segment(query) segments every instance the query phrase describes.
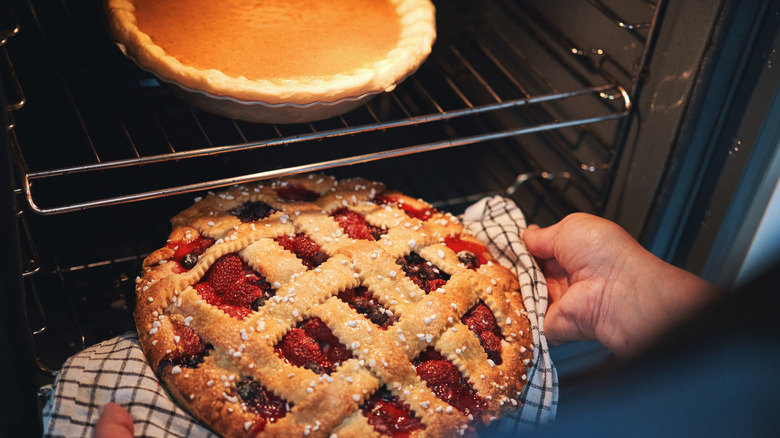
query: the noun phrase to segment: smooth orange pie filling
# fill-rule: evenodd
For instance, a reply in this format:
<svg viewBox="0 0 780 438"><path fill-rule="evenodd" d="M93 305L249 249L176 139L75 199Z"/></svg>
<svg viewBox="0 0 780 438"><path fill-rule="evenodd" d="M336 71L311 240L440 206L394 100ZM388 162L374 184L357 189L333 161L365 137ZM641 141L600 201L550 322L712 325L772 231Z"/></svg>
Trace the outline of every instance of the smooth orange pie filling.
<svg viewBox="0 0 780 438"><path fill-rule="evenodd" d="M250 80L273 78L303 78L333 75L368 67L385 57L396 45L399 37L400 25L394 6L387 0L342 0L337 3L299 0L236 1L190 0L136 0L135 9L139 29L150 36L152 41L181 62L204 70L218 69L227 75L237 77L243 76Z"/></svg>

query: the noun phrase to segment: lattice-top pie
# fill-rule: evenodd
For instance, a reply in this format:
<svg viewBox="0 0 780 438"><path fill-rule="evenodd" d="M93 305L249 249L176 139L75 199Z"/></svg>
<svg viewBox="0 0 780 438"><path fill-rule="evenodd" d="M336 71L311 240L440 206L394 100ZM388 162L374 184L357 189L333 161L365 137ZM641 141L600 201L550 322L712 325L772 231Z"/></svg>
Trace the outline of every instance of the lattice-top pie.
<svg viewBox="0 0 780 438"><path fill-rule="evenodd" d="M322 1L298 0L105 0L108 22L113 36L141 66L164 79L192 89L249 102L304 105L316 102L333 102L391 89L425 60L436 37L434 9L430 0L336 0Z"/></svg>
<svg viewBox="0 0 780 438"><path fill-rule="evenodd" d="M145 259L143 275L137 279L136 321L143 350L162 380L182 405L216 431L226 436L447 436L473 433L476 427L498 417L504 409L515 409L532 355L532 337L516 278L495 262L484 246L468 234L454 216L438 212L426 203L386 189L383 184L359 179L341 180L319 175L288 178L270 183L234 187L220 194L210 194L173 218L173 230L166 245Z"/></svg>

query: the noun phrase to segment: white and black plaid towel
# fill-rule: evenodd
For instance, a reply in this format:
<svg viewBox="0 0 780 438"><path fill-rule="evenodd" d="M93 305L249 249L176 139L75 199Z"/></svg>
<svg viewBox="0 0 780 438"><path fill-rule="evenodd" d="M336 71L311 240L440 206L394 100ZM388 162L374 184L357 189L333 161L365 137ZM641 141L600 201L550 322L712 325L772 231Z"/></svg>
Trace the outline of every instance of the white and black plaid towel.
<svg viewBox="0 0 780 438"><path fill-rule="evenodd" d="M108 402L115 402L128 409L134 421L136 436L153 437L215 437L213 433L195 420L174 402L160 384L145 358L139 344L137 334L133 332L119 336L86 349L67 360L54 383L50 397L43 410L44 437L89 437L97 420L99 407ZM486 433L522 430L552 421L556 413L558 394L557 375L551 361L541 327L547 304L547 289L542 275L535 262L525 249L520 236L526 225L524 215L513 202L499 197L483 199L467 209L463 216L464 223L471 232L487 244L499 262L517 274L533 331L535 364L528 374L528 382L520 398L523 407L520 413L503 418L491 426Z"/></svg>
<svg viewBox="0 0 780 438"><path fill-rule="evenodd" d="M542 328L548 302L547 286L542 273L535 260L526 249L522 239L522 234L527 225L522 211L511 200L498 196L490 198L484 198L466 209L462 219L464 224L473 235L486 244L499 263L514 272L518 277L525 306L527 310L534 338L534 365L528 374L528 382L519 399L523 406L519 413L502 419L490 428L494 431L500 431L503 437L506 432L533 428L539 425L548 423L555 419L558 402L558 376L549 354L547 341Z"/></svg>
<svg viewBox="0 0 780 438"><path fill-rule="evenodd" d="M67 360L54 383L51 395L43 410L44 437L90 437L98 415L99 407L109 402L116 402L129 411L135 426L135 436L152 437L217 437L175 403L162 386L148 363L140 346L136 332L130 332L103 342L86 349Z"/></svg>

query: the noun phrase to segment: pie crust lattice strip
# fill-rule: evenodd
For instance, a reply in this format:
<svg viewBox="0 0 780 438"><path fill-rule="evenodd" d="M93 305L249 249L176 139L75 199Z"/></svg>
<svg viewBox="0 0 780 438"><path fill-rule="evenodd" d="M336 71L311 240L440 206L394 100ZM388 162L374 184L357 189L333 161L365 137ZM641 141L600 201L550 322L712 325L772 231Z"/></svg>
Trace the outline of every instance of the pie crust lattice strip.
<svg viewBox="0 0 780 438"><path fill-rule="evenodd" d="M253 185L236 186L218 194L209 194L172 219L173 229L166 246L149 255L137 283L136 321L142 347L151 364L174 397L195 416L223 436L435 436L470 435L508 409L515 409L532 359L532 337L516 279L450 214L438 212L426 203L386 189L383 184L358 178L338 181L328 176L306 175Z"/></svg>

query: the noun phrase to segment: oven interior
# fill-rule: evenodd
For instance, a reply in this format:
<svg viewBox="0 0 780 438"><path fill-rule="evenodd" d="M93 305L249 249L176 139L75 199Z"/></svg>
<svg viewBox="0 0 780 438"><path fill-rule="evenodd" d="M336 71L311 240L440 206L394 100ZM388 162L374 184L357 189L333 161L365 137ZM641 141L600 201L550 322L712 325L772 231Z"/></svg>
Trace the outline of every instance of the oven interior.
<svg viewBox="0 0 780 438"><path fill-rule="evenodd" d="M3 34L0 61L8 112L8 132L15 177L15 197L21 241L26 315L22 324L30 330L35 365L42 382L51 381L67 357L95 343L133 329L134 283L144 257L163 244L170 230L169 217L188 206L197 194L239 183L316 170L340 177L360 176L385 182L387 186L431 202L436 208L457 213L484 196L498 194L512 198L533 224L548 225L576 210L602 214L626 140L628 118L650 55L663 1L592 0L561 5L540 0L475 2L454 0L436 2L438 35L432 54L419 70L390 93L381 94L352 112L327 120L303 124L269 125L231 120L198 110L176 99L169 88L125 58L107 35L100 0L43 2L12 0L0 15ZM603 352L573 348L554 355L562 378L585 362L603 358Z"/></svg>

